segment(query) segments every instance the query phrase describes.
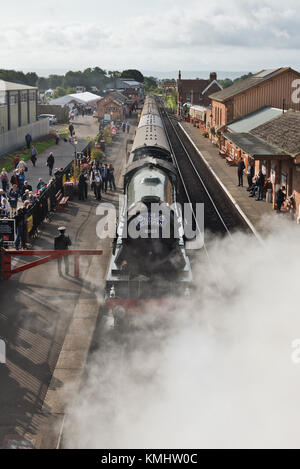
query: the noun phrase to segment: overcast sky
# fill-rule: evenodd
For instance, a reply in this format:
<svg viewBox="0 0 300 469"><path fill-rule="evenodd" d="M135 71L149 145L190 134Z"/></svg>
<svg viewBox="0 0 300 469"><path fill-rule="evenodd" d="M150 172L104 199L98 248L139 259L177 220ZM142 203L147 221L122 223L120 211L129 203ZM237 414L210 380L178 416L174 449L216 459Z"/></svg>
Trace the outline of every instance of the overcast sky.
<svg viewBox="0 0 300 469"><path fill-rule="evenodd" d="M73 69L78 70L97 65L108 70L130 68L155 71L188 70L199 70L254 71L262 68L289 65L300 69L300 15L299 0L222 0L147 0L116 0L112 1L92 0L8 0L1 7L0 54L0 68L12 68L21 70L52 71Z"/></svg>

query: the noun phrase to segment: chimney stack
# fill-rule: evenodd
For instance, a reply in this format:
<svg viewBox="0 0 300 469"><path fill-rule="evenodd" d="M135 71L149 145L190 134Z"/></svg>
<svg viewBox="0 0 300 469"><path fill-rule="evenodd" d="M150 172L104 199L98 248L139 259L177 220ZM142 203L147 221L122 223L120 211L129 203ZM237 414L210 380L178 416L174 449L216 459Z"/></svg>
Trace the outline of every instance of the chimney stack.
<svg viewBox="0 0 300 469"><path fill-rule="evenodd" d="M215 72L211 72L210 75L210 81L218 80L217 79L217 73Z"/></svg>
<svg viewBox="0 0 300 469"><path fill-rule="evenodd" d="M181 72L179 69L178 80L181 80Z"/></svg>

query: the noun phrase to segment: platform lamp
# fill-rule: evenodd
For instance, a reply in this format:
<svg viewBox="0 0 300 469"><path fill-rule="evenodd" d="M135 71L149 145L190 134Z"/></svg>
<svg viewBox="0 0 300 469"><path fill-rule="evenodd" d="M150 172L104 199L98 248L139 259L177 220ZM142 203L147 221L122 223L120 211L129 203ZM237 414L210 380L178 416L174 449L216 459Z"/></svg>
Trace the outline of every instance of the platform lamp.
<svg viewBox="0 0 300 469"><path fill-rule="evenodd" d="M76 180L76 175L77 159L77 149L78 141L76 137L73 137L75 138L69 140L69 141L73 146L75 150L74 153L74 183Z"/></svg>

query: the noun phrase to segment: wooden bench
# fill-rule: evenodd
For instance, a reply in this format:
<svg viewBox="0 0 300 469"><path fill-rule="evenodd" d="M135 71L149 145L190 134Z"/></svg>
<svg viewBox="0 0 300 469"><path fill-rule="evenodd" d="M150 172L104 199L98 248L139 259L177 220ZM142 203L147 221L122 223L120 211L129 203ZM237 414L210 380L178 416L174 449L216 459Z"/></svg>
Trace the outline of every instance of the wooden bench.
<svg viewBox="0 0 300 469"><path fill-rule="evenodd" d="M57 210L62 211L64 210L67 205L67 204L69 200L69 196L64 196L62 190L58 191L55 197L56 201L56 206Z"/></svg>
<svg viewBox="0 0 300 469"><path fill-rule="evenodd" d="M236 160L232 159L232 158L227 156L226 159L226 163L230 166L236 166Z"/></svg>

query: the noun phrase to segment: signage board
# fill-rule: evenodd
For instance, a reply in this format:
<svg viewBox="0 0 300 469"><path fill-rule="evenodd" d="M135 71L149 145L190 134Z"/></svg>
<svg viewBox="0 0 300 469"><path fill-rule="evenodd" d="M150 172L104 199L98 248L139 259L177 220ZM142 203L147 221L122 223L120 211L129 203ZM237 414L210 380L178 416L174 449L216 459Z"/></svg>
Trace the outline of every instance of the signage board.
<svg viewBox="0 0 300 469"><path fill-rule="evenodd" d="M15 229L15 220L13 219L0 219L0 237L4 243L5 244L9 244L11 245L15 243L16 236Z"/></svg>

